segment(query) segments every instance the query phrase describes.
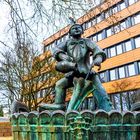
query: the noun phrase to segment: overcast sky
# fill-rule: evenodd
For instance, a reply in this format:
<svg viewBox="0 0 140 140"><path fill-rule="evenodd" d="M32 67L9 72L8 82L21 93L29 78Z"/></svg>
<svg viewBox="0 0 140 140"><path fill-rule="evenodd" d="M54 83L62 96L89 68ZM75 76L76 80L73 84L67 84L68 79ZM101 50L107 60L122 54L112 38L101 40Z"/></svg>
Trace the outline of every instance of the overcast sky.
<svg viewBox="0 0 140 140"><path fill-rule="evenodd" d="M4 38L6 37L5 30L6 32L6 27L8 23L9 17L9 11L7 6L1 3L0 4L0 40L4 40ZM1 43L0 46L1 48Z"/></svg>

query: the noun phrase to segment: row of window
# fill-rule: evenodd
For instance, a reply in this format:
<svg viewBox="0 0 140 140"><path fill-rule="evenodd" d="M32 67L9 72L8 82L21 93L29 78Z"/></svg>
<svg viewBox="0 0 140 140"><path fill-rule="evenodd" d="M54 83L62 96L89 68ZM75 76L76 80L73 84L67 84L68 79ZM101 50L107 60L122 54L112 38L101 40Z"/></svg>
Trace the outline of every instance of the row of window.
<svg viewBox="0 0 140 140"><path fill-rule="evenodd" d="M47 46L46 46L44 51L46 51L50 50L60 43L68 39L69 37L68 33L66 34L59 39L56 40Z"/></svg>
<svg viewBox="0 0 140 140"><path fill-rule="evenodd" d="M108 48L104 49L104 50L106 53L108 58L110 58L114 56L117 56L118 55L126 52L140 47L140 36L136 36L138 37L135 37L120 43L116 45L114 45Z"/></svg>
<svg viewBox="0 0 140 140"><path fill-rule="evenodd" d="M112 69L102 72L99 74L102 82L106 82L119 79L122 78L128 77L140 74L140 62L134 62L123 66Z"/></svg>
<svg viewBox="0 0 140 140"><path fill-rule="evenodd" d="M97 42L108 37L117 33L130 27L136 24L140 23L140 12L138 12L138 13L130 17L128 17L122 21L117 24L118 25L113 25L108 28L105 29L89 37L87 37L96 42Z"/></svg>
<svg viewBox="0 0 140 140"><path fill-rule="evenodd" d="M116 5L110 8L106 11L101 13L102 14L97 15L90 20L84 23L83 22L83 26L82 24L84 30L88 29L89 28L102 21L115 13L120 11L125 8L126 8L125 3L126 2L122 2L120 3L119 3Z"/></svg>
<svg viewBox="0 0 140 140"><path fill-rule="evenodd" d="M114 109L119 110L117 111L122 111L131 110L132 104L133 104L138 101L140 101L140 98L138 98L136 97L138 96L140 97L140 90L134 90L136 91L123 92L119 94L114 94L110 95L110 99L114 107Z"/></svg>
<svg viewBox="0 0 140 140"><path fill-rule="evenodd" d="M104 20L105 19L106 19L112 15L126 8L130 5L131 5L139 0L125 0L118 3L119 4L114 5L104 12L103 12L100 14L96 16L87 22L83 24L83 26L84 30L91 27L96 24Z"/></svg>
<svg viewBox="0 0 140 140"><path fill-rule="evenodd" d="M110 99L110 100L112 103L115 110L122 111L131 110L132 104L134 104L136 102L140 101L140 89L132 91L118 93L116 94L111 94L109 95ZM97 103L95 98L93 97L89 97L91 98L86 98L81 105L79 109L79 111L88 109L93 111L97 109ZM68 106L69 102L68 103L67 101L66 106Z"/></svg>

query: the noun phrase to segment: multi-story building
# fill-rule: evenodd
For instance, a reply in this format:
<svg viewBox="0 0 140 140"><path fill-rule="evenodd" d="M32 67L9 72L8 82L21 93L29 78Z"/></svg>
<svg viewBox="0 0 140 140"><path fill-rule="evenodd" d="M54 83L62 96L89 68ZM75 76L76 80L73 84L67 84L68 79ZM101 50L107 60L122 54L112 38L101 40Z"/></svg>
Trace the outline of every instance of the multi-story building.
<svg viewBox="0 0 140 140"><path fill-rule="evenodd" d="M94 41L106 52L107 56L107 60L103 63L100 71L98 72L102 81L103 85L108 93L113 104L116 109L123 110L130 109L132 104L140 99L140 7L140 0L107 0L90 10L89 12L78 19L77 22L83 26L84 30L83 37L89 38ZM41 57L58 44L67 39L68 35L69 26L67 26L45 40L43 41L44 45L44 52ZM84 108L92 109L94 104L92 96L88 96L90 97L86 98L81 107ZM68 96L67 101L70 100Z"/></svg>

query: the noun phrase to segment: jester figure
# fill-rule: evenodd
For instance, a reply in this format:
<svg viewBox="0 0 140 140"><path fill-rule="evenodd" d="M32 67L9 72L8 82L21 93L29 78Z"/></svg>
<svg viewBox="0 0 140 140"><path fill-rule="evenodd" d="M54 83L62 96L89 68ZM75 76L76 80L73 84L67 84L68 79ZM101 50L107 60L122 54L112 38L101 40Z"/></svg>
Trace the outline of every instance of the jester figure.
<svg viewBox="0 0 140 140"><path fill-rule="evenodd" d="M55 110L56 109L63 110L65 107L66 90L69 88L74 86L74 77L78 78L82 77L84 80L85 78L89 81L91 82L94 88L93 93L94 97L96 98L97 104L98 109L102 109L106 111L110 111L112 109L112 105L104 88L102 85L97 73L96 72L92 70L90 72L90 69L94 63L95 66L100 66L102 62L106 60L106 55L101 48L88 38L83 38L80 36L84 33L82 26L79 24L74 23L76 24L72 25L69 31L70 38L64 42L63 42L57 46L53 49L53 55L54 57L57 61L56 70L65 73L65 77L56 82L55 89L55 103L53 104L48 105L43 105L41 106L47 109L50 108ZM91 66L90 60L92 56L93 62ZM88 75L87 79L86 77L88 73Z"/></svg>

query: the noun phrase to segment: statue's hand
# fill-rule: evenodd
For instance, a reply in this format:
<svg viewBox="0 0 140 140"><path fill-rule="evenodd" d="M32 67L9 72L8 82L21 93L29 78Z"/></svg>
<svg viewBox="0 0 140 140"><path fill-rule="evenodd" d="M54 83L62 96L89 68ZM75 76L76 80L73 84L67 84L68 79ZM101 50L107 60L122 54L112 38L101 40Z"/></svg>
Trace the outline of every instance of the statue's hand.
<svg viewBox="0 0 140 140"><path fill-rule="evenodd" d="M69 56L67 56L66 60L72 62L73 62L73 58Z"/></svg>
<svg viewBox="0 0 140 140"><path fill-rule="evenodd" d="M65 73L72 71L74 71L76 68L76 63L65 61L61 61L59 62L58 62L55 68L56 70L60 72Z"/></svg>
<svg viewBox="0 0 140 140"><path fill-rule="evenodd" d="M97 56L94 61L94 65L96 66L100 66L102 62L102 56L98 55Z"/></svg>
<svg viewBox="0 0 140 140"><path fill-rule="evenodd" d="M68 61L72 62L73 61L72 57L69 56L65 54L61 53L60 52L59 57L60 59L64 61Z"/></svg>

